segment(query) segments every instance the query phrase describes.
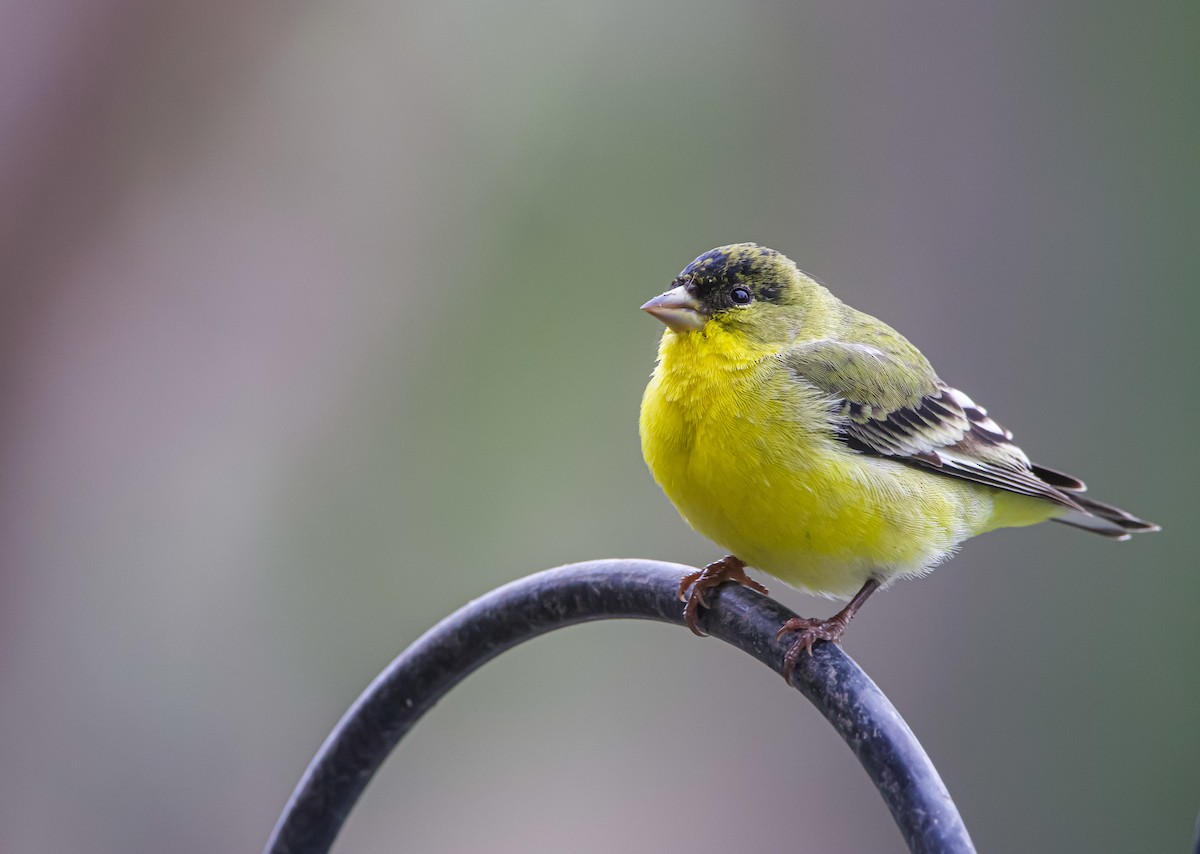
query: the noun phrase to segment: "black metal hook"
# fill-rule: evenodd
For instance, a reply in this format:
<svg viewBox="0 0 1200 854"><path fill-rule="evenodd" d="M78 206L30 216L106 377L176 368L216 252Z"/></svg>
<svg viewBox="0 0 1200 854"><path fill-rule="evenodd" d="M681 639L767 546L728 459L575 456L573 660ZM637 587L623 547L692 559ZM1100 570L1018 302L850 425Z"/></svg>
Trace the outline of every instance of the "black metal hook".
<svg viewBox="0 0 1200 854"><path fill-rule="evenodd" d="M428 631L399 656L370 684L329 735L299 781L265 848L266 854L318 854L329 851L339 830L373 775L406 732L443 696L471 672L507 649L553 630L588 621L619 618L649 619L682 625L682 609L677 597L678 580L692 568L649 560L621 559L573 564L537 573L510 583L466 605ZM975 850L959 814L932 763L899 713L871 679L836 645L820 642L795 670L792 684L820 710L850 747L878 789L912 851L958 854ZM773 600L737 585L725 585L711 596L712 608L703 613L702 626L710 635L738 647L779 673L788 642L775 640L776 629L794 614Z"/></svg>

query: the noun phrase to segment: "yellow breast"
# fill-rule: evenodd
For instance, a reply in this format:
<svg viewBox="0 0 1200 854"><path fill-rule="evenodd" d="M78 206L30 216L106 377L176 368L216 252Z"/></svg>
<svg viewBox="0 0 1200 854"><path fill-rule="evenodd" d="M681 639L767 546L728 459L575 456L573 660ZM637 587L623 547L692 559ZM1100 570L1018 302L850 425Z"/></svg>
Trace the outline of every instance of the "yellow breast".
<svg viewBox="0 0 1200 854"><path fill-rule="evenodd" d="M990 490L850 451L832 435L832 403L813 387L799 381L770 353L747 351L744 345L711 328L704 334L666 332L660 350L660 360L643 399L640 424L643 454L657 482L691 526L752 566L812 593L849 596L871 575L885 578L922 572L950 554L963 539L983 529L993 507Z"/></svg>

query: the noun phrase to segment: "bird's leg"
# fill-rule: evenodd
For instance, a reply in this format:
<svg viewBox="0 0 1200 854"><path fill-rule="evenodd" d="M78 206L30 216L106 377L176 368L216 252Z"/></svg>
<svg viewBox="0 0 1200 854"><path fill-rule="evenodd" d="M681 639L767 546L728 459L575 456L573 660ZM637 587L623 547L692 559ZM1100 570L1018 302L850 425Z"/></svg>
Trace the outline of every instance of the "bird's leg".
<svg viewBox="0 0 1200 854"><path fill-rule="evenodd" d="M678 594L680 600L685 602L684 619L686 624L695 635L702 636L706 634L698 625L699 609L709 607L705 597L705 591L715 588L726 582L733 581L767 595L768 589L747 576L745 572L745 563L736 557L729 555L708 565L703 569L686 575L680 580Z"/></svg>
<svg viewBox="0 0 1200 854"><path fill-rule="evenodd" d="M838 642L849 623L859 609L872 593L879 588L880 582L873 578L868 580L843 609L832 617L824 620L800 617L794 617L785 622L776 634L777 638L787 633L794 632L798 634L784 656L784 678L790 684L802 651L807 651L811 657L813 642L820 640Z"/></svg>

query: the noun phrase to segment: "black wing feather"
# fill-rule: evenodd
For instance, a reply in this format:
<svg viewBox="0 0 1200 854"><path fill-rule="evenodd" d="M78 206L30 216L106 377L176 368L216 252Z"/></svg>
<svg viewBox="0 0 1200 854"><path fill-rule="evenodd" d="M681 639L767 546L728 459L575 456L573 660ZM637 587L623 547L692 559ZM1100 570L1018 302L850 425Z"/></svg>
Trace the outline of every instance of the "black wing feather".
<svg viewBox="0 0 1200 854"><path fill-rule="evenodd" d="M801 379L830 396L836 408L835 436L852 450L1001 490L1043 499L1066 508L1055 520L1115 538L1124 539L1132 532L1155 530L1159 527L1117 508L1080 495L1086 488L1083 482L1069 474L1034 464L1012 441L1012 433L997 423L965 394L941 382L922 355L890 329L867 317L872 344L824 339L804 343L783 354L782 361Z"/></svg>
<svg viewBox="0 0 1200 854"><path fill-rule="evenodd" d="M1048 500L1074 510L1085 510L1068 492L1084 488L1080 481L1062 473L1032 465L1024 454L1011 440L1011 434L989 417L964 394L939 382L936 392L921 398L915 406L899 408L886 413L859 414L857 419L847 407L837 435L852 449L999 489Z"/></svg>

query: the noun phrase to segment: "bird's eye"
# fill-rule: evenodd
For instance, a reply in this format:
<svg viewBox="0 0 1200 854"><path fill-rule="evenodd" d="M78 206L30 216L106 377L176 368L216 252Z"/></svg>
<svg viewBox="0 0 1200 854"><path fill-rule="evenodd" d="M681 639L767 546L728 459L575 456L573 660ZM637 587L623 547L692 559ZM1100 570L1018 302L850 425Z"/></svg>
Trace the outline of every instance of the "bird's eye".
<svg viewBox="0 0 1200 854"><path fill-rule="evenodd" d="M731 290L729 295L734 304L743 305L749 304L752 300L752 295L746 288L736 287Z"/></svg>

